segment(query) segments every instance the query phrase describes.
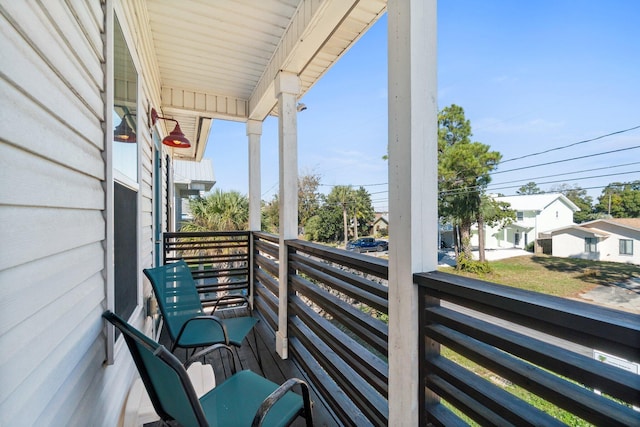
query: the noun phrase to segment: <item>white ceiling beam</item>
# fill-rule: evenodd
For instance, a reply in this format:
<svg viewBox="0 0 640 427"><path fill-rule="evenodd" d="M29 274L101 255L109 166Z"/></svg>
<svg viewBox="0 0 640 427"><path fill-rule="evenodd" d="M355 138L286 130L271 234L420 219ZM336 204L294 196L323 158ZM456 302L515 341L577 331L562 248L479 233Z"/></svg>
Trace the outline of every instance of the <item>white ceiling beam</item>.
<svg viewBox="0 0 640 427"><path fill-rule="evenodd" d="M223 118L226 120L246 121L248 117L248 100L228 96L224 96L208 93L182 89L173 87L162 86L162 106L163 110L176 110L193 113L195 112L202 116L216 118Z"/></svg>
<svg viewBox="0 0 640 427"><path fill-rule="evenodd" d="M257 120L264 120L277 103L274 90L274 81L278 72L282 70L294 73L299 75L313 58L326 41L358 2L358 0L303 0L300 4L266 69L249 100L249 118Z"/></svg>

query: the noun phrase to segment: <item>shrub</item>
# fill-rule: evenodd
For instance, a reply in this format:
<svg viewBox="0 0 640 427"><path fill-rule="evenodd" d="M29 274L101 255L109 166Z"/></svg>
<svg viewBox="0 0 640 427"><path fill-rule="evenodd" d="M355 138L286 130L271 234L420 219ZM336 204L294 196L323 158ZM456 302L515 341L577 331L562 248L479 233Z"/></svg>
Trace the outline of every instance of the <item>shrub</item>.
<svg viewBox="0 0 640 427"><path fill-rule="evenodd" d="M464 271L475 274L488 274L493 272L493 270L487 261L482 262L474 260L469 258L463 253L458 256L457 261L456 268L459 270Z"/></svg>
<svg viewBox="0 0 640 427"><path fill-rule="evenodd" d="M533 242L531 242L526 245L525 250L532 253L534 252L535 243Z"/></svg>

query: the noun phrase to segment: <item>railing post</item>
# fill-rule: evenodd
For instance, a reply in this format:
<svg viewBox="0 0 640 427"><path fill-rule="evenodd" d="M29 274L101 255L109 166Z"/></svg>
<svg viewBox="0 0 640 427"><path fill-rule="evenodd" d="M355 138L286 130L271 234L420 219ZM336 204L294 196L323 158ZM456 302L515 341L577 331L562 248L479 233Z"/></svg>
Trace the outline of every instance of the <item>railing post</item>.
<svg viewBox="0 0 640 427"><path fill-rule="evenodd" d="M437 133L436 0L389 0L387 7L388 14L389 122L389 217L391 222L389 232L389 426L417 426L424 403L424 391L420 391L420 370L419 347L424 344L418 334L419 313L418 288L413 279L413 273L436 270L437 266L437 235L438 231L437 192Z"/></svg>
<svg viewBox="0 0 640 427"><path fill-rule="evenodd" d="M278 120L279 144L279 226L280 230L279 243L279 309L278 330L276 334L276 352L284 359L288 358L288 283L289 279L288 252L286 241L297 238L298 214L297 131L297 98L300 91L300 78L294 73L280 71L275 80L275 91L278 101L279 116Z"/></svg>

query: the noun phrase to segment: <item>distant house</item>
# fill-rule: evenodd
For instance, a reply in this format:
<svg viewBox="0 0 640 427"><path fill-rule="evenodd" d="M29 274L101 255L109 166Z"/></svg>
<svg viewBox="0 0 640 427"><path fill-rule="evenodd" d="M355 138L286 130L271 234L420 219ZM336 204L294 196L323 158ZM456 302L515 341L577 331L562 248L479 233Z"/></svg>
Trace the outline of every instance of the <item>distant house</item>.
<svg viewBox="0 0 640 427"><path fill-rule="evenodd" d="M199 162L183 160L174 160L173 165L173 180L175 204L175 211L174 220L175 230L179 229L181 221L192 219L189 204L189 198L193 196L201 196L215 185L215 178L213 166L211 159L203 159Z"/></svg>
<svg viewBox="0 0 640 427"><path fill-rule="evenodd" d="M640 218L626 218L620 219L595 220L577 225L573 225L553 230L549 233L552 239L552 252L553 256L628 263L640 265Z"/></svg>
<svg viewBox="0 0 640 427"><path fill-rule="evenodd" d="M497 201L509 203L512 210L516 211L516 221L504 227L485 227L485 249L509 248L524 248L530 243L535 241L540 233L572 225L573 221L573 214L580 209L565 196L559 193L546 193L542 194L501 197L494 197ZM472 245L478 245L477 229L472 236Z"/></svg>
<svg viewBox="0 0 640 427"><path fill-rule="evenodd" d="M388 229L389 221L388 214L384 214L376 213L376 217L373 224L372 229L372 235L381 237L382 236L388 236Z"/></svg>

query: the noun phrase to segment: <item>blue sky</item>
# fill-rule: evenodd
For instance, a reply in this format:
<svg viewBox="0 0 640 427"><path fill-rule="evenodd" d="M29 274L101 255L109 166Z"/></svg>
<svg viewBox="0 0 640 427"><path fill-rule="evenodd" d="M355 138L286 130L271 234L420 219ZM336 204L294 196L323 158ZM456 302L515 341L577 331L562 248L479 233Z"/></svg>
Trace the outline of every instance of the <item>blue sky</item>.
<svg viewBox="0 0 640 427"><path fill-rule="evenodd" d="M579 142L640 125L640 1L632 0L540 0L535 2L444 0L438 3L438 100L440 109L454 103L463 107L472 127L474 140L489 145L503 156L489 189L511 196L524 183L535 180L543 190L562 183L584 187L595 199L608 182L640 180L640 148L632 148L640 145L640 128L589 142ZM387 210L387 162L381 159L387 149L387 68L386 17L383 17L301 100L309 108L298 115L299 170L302 174L311 172L321 175L322 192L328 193L333 185L366 185L377 210ZM214 121L205 157L213 159L218 188L248 193L247 140L244 123ZM262 140L262 198L269 201L278 190L278 152L277 119L269 118L264 122ZM581 156L586 158L539 166L533 166ZM527 156L549 150L547 154Z"/></svg>

